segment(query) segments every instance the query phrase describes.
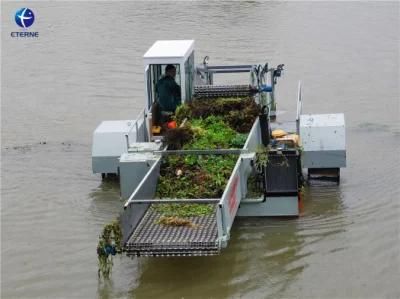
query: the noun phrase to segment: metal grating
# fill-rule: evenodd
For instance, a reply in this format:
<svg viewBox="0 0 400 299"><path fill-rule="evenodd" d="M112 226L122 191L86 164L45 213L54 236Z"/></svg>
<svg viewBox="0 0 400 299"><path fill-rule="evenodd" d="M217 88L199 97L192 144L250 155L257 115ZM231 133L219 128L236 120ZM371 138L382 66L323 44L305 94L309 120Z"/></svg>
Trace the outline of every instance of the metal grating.
<svg viewBox="0 0 400 299"><path fill-rule="evenodd" d="M125 245L126 255L141 256L197 256L214 255L219 254L220 250L217 240L218 236L215 208L212 214L204 216L188 217L197 227L193 228L184 226L179 227L162 225L156 223L162 215L154 210L150 207Z"/></svg>

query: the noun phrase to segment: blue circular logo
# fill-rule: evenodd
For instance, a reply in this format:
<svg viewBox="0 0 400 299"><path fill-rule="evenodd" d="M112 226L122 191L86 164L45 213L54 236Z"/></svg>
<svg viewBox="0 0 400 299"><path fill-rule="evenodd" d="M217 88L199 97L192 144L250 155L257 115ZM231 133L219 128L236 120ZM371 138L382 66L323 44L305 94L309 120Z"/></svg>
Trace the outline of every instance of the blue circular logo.
<svg viewBox="0 0 400 299"><path fill-rule="evenodd" d="M18 10L15 15L15 21L17 24L19 26L23 28L27 28L31 26L34 22L34 18L35 19L33 11L28 8L22 8Z"/></svg>

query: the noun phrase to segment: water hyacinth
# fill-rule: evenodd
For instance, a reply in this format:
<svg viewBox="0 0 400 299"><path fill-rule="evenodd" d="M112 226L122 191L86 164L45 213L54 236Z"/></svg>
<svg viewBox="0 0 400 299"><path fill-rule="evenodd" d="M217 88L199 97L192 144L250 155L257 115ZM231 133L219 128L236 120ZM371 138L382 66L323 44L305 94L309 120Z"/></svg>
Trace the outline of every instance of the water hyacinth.
<svg viewBox="0 0 400 299"><path fill-rule="evenodd" d="M111 274L113 263L113 257L118 253L122 253L121 243L122 237L122 233L119 220L118 219L107 225L106 224L101 235L99 236L99 240L97 248L98 261L99 267L98 274L99 278L103 277L104 279L108 279Z"/></svg>

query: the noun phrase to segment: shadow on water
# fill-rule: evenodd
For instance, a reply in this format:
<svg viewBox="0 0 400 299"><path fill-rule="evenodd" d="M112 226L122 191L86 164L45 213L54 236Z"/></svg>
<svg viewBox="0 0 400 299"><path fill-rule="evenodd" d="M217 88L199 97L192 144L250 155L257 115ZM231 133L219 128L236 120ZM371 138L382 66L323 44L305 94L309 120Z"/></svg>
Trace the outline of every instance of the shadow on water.
<svg viewBox="0 0 400 299"><path fill-rule="evenodd" d="M104 199L111 200L120 199L120 192L119 181L120 180L112 178L114 179L110 179L102 180L98 187L92 190L89 194L89 198L93 200L94 202L101 201L106 200Z"/></svg>
<svg viewBox="0 0 400 299"><path fill-rule="evenodd" d="M288 288L303 272L309 266L310 256L314 254L315 247L311 244L322 241L326 238L345 232L348 221L344 215L344 209L340 186L335 183L324 182L321 184L305 187L304 210L301 217L292 219L262 218L240 218L236 221L233 233L232 248L237 254L238 258L243 261L244 267L238 271L234 286L235 292L241 296L252 298L271 298L282 297ZM343 245L338 243L337 247L331 248L331 250L340 250Z"/></svg>
<svg viewBox="0 0 400 299"><path fill-rule="evenodd" d="M229 253L225 256L193 257L150 258L146 259L138 282L138 287L130 291L129 297L136 298L143 298L147 297L152 298L206 298L215 297L220 298L229 297L232 293L228 283L230 279L235 272L233 260L236 256Z"/></svg>
<svg viewBox="0 0 400 299"><path fill-rule="evenodd" d="M342 200L342 196L341 185L334 181L314 180L309 182L307 186L304 189L303 212L303 217L299 218L299 220L306 220L310 217L316 217L320 216L324 218L337 215L342 215L344 205Z"/></svg>
<svg viewBox="0 0 400 299"><path fill-rule="evenodd" d="M88 211L90 214L91 221L102 224L100 229L99 233L103 226L113 220L118 216L122 209L123 202L120 197L120 193L119 182L117 179L105 179L107 180L102 180L99 186L91 191L88 196L91 202L88 208Z"/></svg>
<svg viewBox="0 0 400 299"><path fill-rule="evenodd" d="M302 272L307 265L301 261L305 254L301 252L304 241L301 236L297 236L297 219L289 218L239 218L233 231L234 236L232 243L238 253L238 259L242 265L235 278L232 285L239 296L255 298L265 298L269 297L273 298L283 291L294 278Z"/></svg>
<svg viewBox="0 0 400 299"><path fill-rule="evenodd" d="M298 219L297 224L298 229L297 233L304 241L304 249L312 254L313 249L315 244L339 234L345 233L347 226L351 224L351 221L345 211L345 207L343 201L343 197L340 184L339 185L335 182L313 182L313 184L306 187L304 195L303 215ZM346 245L341 242L335 242L333 246L328 249L331 252L337 251L345 249Z"/></svg>

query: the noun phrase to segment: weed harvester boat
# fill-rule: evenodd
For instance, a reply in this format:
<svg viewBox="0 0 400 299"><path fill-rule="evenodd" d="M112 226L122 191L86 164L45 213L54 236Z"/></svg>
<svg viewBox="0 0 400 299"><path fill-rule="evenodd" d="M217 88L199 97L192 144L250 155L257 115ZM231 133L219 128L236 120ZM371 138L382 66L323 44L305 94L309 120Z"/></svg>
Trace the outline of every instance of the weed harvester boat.
<svg viewBox="0 0 400 299"><path fill-rule="evenodd" d="M96 128L93 137L92 160L93 172L101 174L103 178L118 176L120 181L121 197L126 200L120 219L122 234L122 245L128 256L199 256L219 254L228 244L232 226L236 217L271 216L298 216L300 212L301 188L303 181L303 169L307 169L309 175L331 176L339 181L340 168L346 165L344 114L302 114L302 96L299 82L296 119L292 122L278 123L276 117L275 87L282 74L284 66L271 67L268 63L261 65L209 65L207 56L201 65L194 65L194 40L157 41L144 55L145 107L136 120L104 121ZM166 141L167 130L156 130L159 121L155 109L157 100L156 85L170 63L177 69L176 81L181 89L182 106L187 108L187 118L178 120L178 124L185 128L187 124L205 121L206 115L193 113L199 106L218 105L222 110L214 109L220 117L224 117L240 131L240 121L247 106L240 105L249 100L258 107L257 113L246 130L240 133L243 140L239 145L213 146L196 146L197 135L192 136L192 146L170 147ZM189 179L185 172L178 169L171 174L171 169L165 166L166 161L190 160L189 157L196 157L197 171L191 172L189 186L204 192L217 186L221 191L197 198L195 193L176 191L164 196L160 192L160 185L165 176L176 177L170 187ZM215 76L229 73L248 73L249 81L239 85L214 85ZM222 176L207 162L213 156L222 165L226 159L234 159L231 169ZM175 211L195 208L205 213L188 213L174 218L168 223L163 223L167 206ZM209 186L199 181L203 167L215 170L211 178L221 178L220 182L208 181Z"/></svg>

